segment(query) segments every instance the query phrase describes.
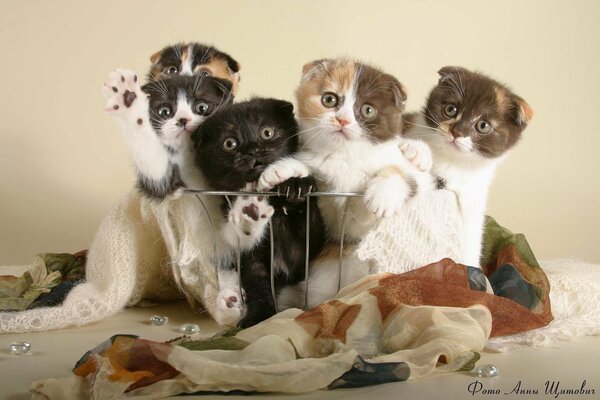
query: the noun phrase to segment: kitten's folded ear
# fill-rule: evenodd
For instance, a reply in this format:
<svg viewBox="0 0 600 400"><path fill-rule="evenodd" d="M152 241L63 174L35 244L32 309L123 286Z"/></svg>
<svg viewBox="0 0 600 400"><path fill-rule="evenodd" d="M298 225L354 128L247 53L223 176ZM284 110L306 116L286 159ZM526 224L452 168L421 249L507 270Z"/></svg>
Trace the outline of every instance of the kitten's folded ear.
<svg viewBox="0 0 600 400"><path fill-rule="evenodd" d="M150 61L153 65L157 63L160 59L164 51L164 49L162 49L154 53L150 56Z"/></svg>
<svg viewBox="0 0 600 400"><path fill-rule="evenodd" d="M302 69L302 80L309 80L320 70L327 67L332 61L331 59L318 59L320 60L315 60L304 65Z"/></svg>
<svg viewBox="0 0 600 400"><path fill-rule="evenodd" d="M456 66L446 66L437 71L440 76L438 83L439 85L447 80L454 80L457 82L461 82L461 73L470 73L470 71L462 67Z"/></svg>
<svg viewBox="0 0 600 400"><path fill-rule="evenodd" d="M514 120L518 126L526 126L532 119L534 114L533 110L525 100L518 96L514 95L512 110L513 108L512 116Z"/></svg>
<svg viewBox="0 0 600 400"><path fill-rule="evenodd" d="M232 89L233 85L232 82L226 79L216 78L218 77L213 77L211 78L215 84L216 88L220 91L222 96L228 98L228 99L227 103L231 103L233 100L233 96Z"/></svg>
<svg viewBox="0 0 600 400"><path fill-rule="evenodd" d="M293 117L294 113L294 108L293 104L289 102L284 100L274 99L269 99L269 100L272 104L274 108L281 112L287 113L292 115Z"/></svg>
<svg viewBox="0 0 600 400"><path fill-rule="evenodd" d="M394 96L394 100L396 107L400 107L404 108L407 98L407 94L405 89L403 85L394 77L390 75L392 79L391 88Z"/></svg>
<svg viewBox="0 0 600 400"><path fill-rule="evenodd" d="M239 63L234 59L226 53L223 53L229 69L234 73L238 73L240 71L241 67Z"/></svg>

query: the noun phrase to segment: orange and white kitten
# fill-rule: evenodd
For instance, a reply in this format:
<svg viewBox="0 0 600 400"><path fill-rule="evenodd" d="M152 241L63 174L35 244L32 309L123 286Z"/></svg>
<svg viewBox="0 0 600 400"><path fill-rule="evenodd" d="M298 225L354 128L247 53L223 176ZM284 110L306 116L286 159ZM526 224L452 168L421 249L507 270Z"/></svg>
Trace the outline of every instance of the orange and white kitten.
<svg viewBox="0 0 600 400"><path fill-rule="evenodd" d="M319 197L318 203L331 243L312 265L309 277L309 307L331 298L337 293L339 275L337 246L341 235L343 209L347 210L344 234L349 247L361 238L381 218L397 215L408 200L433 188L433 181L428 171L431 165L431 154L428 146L420 141L401 138L402 116L407 98L403 87L395 77L369 65L345 58L319 60L305 64L300 85L296 92L299 126L300 151L293 156L274 163L264 171L259 180L259 187L267 190L292 177L314 176L320 191L335 192L362 192L365 197ZM341 281L343 286L356 280L368 273L368 265L358 260L350 252L344 258L344 269ZM302 305L304 283L281 293L278 300L281 308Z"/></svg>
<svg viewBox="0 0 600 400"><path fill-rule="evenodd" d="M259 188L268 189L292 177L315 176L320 191L339 192L365 192L365 198L323 197L318 200L330 237L338 239L341 232L341 213L348 200L346 233L350 239L360 239L374 224L378 218L391 216L397 214L405 202L431 186L431 177L426 171L431 167L431 156L429 148L423 142L401 138L402 122L402 113L405 107L406 95L403 87L396 78L373 67L350 59L339 58L317 60L305 65L300 85L296 92L299 125L301 129L299 137L301 150L296 154L273 164L262 173L259 182Z"/></svg>

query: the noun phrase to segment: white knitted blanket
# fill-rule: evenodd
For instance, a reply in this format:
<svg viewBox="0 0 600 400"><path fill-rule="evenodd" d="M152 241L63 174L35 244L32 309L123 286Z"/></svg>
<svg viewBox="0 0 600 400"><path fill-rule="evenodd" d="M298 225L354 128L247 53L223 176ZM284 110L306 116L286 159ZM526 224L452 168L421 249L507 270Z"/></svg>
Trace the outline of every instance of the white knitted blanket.
<svg viewBox="0 0 600 400"><path fill-rule="evenodd" d="M201 303L213 316L217 291L216 274L211 261L213 254L201 249L211 248L212 239L205 215L198 201L192 196L186 195L177 200L158 204L142 198L136 190L132 190L103 221L89 250L86 268L86 282L75 287L69 294L61 306L0 314L0 333L40 331L88 324L103 319L120 311L126 306L137 304L143 299L166 301L186 296L191 303ZM384 220L363 239L358 248L358 258L374 261L380 272L402 273L446 257L459 259L461 228L455 196L448 191L437 191L430 196L408 205L403 215ZM488 350L503 351L515 345L554 345L559 341L583 335L600 334L600 266L573 261L542 262L551 284L551 299L555 320L547 327L517 335L493 339L488 345Z"/></svg>
<svg viewBox="0 0 600 400"><path fill-rule="evenodd" d="M103 220L89 249L86 267L86 282L73 288L62 304L56 307L35 309L21 312L0 312L0 332L21 332L42 331L92 323L117 313L126 306L137 304L143 299L166 301L182 298L184 294L192 293L196 295L196 300L216 297L216 281L213 266L206 258L213 255L199 254L190 244L193 234L189 232L197 226L195 218L189 218L189 224L181 223L190 217L184 212L193 204L195 208L201 205L193 197L185 196L178 200L160 203L152 202L140 196L137 190L132 190ZM190 290L182 293L176 282L182 278L187 281ZM204 301L206 307L210 309L214 304Z"/></svg>

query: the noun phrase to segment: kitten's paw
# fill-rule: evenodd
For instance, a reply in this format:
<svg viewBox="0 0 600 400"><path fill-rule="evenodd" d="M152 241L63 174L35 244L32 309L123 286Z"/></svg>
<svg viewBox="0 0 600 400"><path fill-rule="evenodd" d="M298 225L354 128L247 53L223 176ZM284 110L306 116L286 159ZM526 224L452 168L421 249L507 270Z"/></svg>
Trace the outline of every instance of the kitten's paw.
<svg viewBox="0 0 600 400"><path fill-rule="evenodd" d="M105 111L110 114L118 116L122 118L134 118L136 123L140 125L147 122L147 114L139 111L147 110L146 101L146 96L142 91L139 83L137 74L131 70L117 69L109 74L107 81L103 86L101 91L106 100Z"/></svg>
<svg viewBox="0 0 600 400"><path fill-rule="evenodd" d="M428 145L421 141L417 140L410 140L401 144L400 148L405 158L421 171L425 172L430 170L432 166L432 154L430 149Z"/></svg>
<svg viewBox="0 0 600 400"><path fill-rule="evenodd" d="M238 241L242 250L246 250L252 248L264 235L266 225L274 213L274 209L263 196L238 196L228 214L228 221L233 227L235 238L230 239L235 246Z"/></svg>
<svg viewBox="0 0 600 400"><path fill-rule="evenodd" d="M236 287L227 287L220 290L218 294L215 311L213 317L219 325L232 326L236 326L246 313L246 307L243 299L245 295L242 289L242 292Z"/></svg>
<svg viewBox="0 0 600 400"><path fill-rule="evenodd" d="M264 190L271 189L284 182L292 178L296 177L300 178L308 176L309 174L308 168L300 161L293 159L286 159L270 165L261 175L258 182L258 190Z"/></svg>
<svg viewBox="0 0 600 400"><path fill-rule="evenodd" d="M306 177L293 177L278 185L276 188L277 193L279 193L279 197L286 202L292 205L296 205L305 202L307 195L317 190L317 185L315 180L311 175Z"/></svg>
<svg viewBox="0 0 600 400"><path fill-rule="evenodd" d="M409 192L407 183L399 176L393 177L377 177L372 179L368 184L364 199L367 209L379 218L390 217L398 214L404 205Z"/></svg>

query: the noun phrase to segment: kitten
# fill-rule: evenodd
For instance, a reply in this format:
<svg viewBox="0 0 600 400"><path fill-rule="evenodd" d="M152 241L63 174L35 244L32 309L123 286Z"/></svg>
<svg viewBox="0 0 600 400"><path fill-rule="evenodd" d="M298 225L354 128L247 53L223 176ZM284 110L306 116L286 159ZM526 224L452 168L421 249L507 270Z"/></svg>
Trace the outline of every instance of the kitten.
<svg viewBox="0 0 600 400"><path fill-rule="evenodd" d="M531 107L521 98L510 91L507 87L484 75L459 67L447 66L438 71L440 78L438 84L430 93L422 113L407 115L404 136L421 139L429 145L433 154L433 162L432 173L436 176L440 187L453 191L457 197L463 221L464 229L462 259L456 261L472 266L479 267L484 220L488 191L497 167L506 157L508 151L514 147L533 115Z"/></svg>
<svg viewBox="0 0 600 400"><path fill-rule="evenodd" d="M168 46L153 54L150 58L152 64L148 76L148 81L155 81L177 75L193 75L212 76L218 78L229 80L232 84L232 92L234 96L237 94L238 85L240 78L239 72L240 68L239 63L226 53L219 50L212 46L198 43L179 43L174 45Z"/></svg>
<svg viewBox="0 0 600 400"><path fill-rule="evenodd" d="M200 179L190 162L191 134L211 113L231 102L231 82L217 78L178 76L140 86L135 72L126 70L118 70L109 75L109 82L102 88L107 101L106 111L118 117L129 145L137 171L139 188L147 196L160 201L180 188L196 186Z"/></svg>
<svg viewBox="0 0 600 400"><path fill-rule="evenodd" d="M247 315L239 324L243 327L251 326L275 314L270 285L270 269L274 268L276 288L298 282L304 279L306 223L306 194L317 188L312 177L291 179L278 185L276 189L281 195L267 199L254 196L237 196L231 208L226 210L229 222L224 228L223 235L233 247L241 246L242 285L247 297ZM294 118L293 104L280 100L256 98L249 101L232 105L215 114L197 129L193 136L196 152L195 162L203 172L210 186L217 190L237 191L246 187L251 189L263 171L274 162L297 151L298 124ZM313 258L320 252L324 237L324 228L315 198L310 204L310 235L311 243L309 259ZM271 218L274 240L274 265L270 266L270 240L265 228Z"/></svg>
<svg viewBox="0 0 600 400"><path fill-rule="evenodd" d="M402 119L406 98L405 90L396 78L373 67L347 59L341 58L315 61L304 66L301 83L296 93L300 128L301 151L293 157L275 163L262 174L259 183L260 188L270 188L292 176L307 176L309 172L313 173L321 190L335 192L365 192L365 199L350 199L348 206L347 234L358 240L372 226L376 218L394 215L400 210L406 200L413 197L428 185L428 175L418 169L427 170L430 158L428 148L424 143L400 139ZM347 201L345 197L322 198L319 203L329 234L334 238L340 238L340 213ZM403 149L407 151L418 168L403 156Z"/></svg>
<svg viewBox="0 0 600 400"><path fill-rule="evenodd" d="M347 207L345 230L346 241L358 240L381 218L397 214L408 199L428 190L432 184L428 169L431 163L430 151L425 143L402 139L400 135L402 128L402 115L407 97L404 88L396 78L374 67L345 58L316 60L304 66L300 85L296 92L300 133L301 150L293 157L277 162L265 170L259 181L260 188L270 188L291 177L302 177L313 173L320 190L334 192L365 192L364 198L324 197L319 199L319 205L329 236L334 242L340 239L342 228L342 211ZM337 289L337 251L333 259L319 259L312 268L309 280L310 305L335 296ZM344 271L344 282L366 273L365 264L348 262ZM361 271L352 271L355 266Z"/></svg>

